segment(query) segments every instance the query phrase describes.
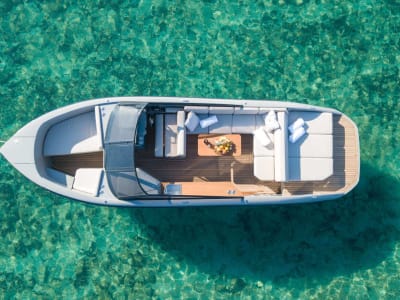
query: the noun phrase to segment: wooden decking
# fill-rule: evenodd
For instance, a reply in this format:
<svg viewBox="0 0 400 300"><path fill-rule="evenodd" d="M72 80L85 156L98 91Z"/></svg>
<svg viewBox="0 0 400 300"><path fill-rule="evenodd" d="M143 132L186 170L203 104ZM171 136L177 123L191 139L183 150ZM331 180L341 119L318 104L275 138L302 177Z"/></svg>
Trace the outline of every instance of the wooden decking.
<svg viewBox="0 0 400 300"><path fill-rule="evenodd" d="M142 169L163 182L177 182L181 183L188 182L196 182L211 183L207 185L197 185L202 188L196 192L192 187L190 190L192 195L197 195L202 193L205 195L213 194L217 196L227 196L223 194L215 187L215 182L220 182L225 185L227 181L235 183L238 188L235 195L247 194L240 189L253 185L254 191L260 191L259 185L268 185L268 190L272 193L278 193L280 189L280 183L272 182L261 182L253 176L253 139L252 135L242 135L241 140L241 155L237 156L230 155L222 156L198 156L198 139L197 135L187 135L187 139L186 158L154 158L154 139L150 131L147 138L146 148L137 150L135 156L136 166ZM205 191L206 187L215 191Z"/></svg>
<svg viewBox="0 0 400 300"><path fill-rule="evenodd" d="M252 135L242 135L241 156L198 156L197 135L187 135L186 159L174 158L154 158L154 135L151 129L147 132L145 149L136 149L135 156L136 166L141 168L164 183L173 182L186 182L211 183L210 187L217 182L226 183L233 182L238 189L237 195L246 195L256 193L265 193L294 195L299 194L319 194L337 192L345 192L352 188L359 176L359 149L357 132L350 120L344 116L334 115L333 139L334 174L324 181L292 182L283 183L260 181L253 176L253 140ZM103 152L90 153L62 156L55 156L50 158L50 163L53 168L69 174L73 176L77 168L103 167ZM201 186L203 191L206 185L202 184L192 185L191 186ZM210 191L204 194L210 195ZM189 190L193 193L193 188Z"/></svg>
<svg viewBox="0 0 400 300"><path fill-rule="evenodd" d="M98 152L84 153L79 154L65 155L54 156L50 157L50 163L51 167L57 170L61 171L70 175L74 176L77 169L80 168L103 168L103 151Z"/></svg>

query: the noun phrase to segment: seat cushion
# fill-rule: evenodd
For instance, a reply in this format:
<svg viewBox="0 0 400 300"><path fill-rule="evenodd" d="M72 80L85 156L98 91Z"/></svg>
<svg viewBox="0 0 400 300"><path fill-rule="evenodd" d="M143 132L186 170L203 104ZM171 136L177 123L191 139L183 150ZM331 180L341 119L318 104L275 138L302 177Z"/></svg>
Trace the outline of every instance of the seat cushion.
<svg viewBox="0 0 400 300"><path fill-rule="evenodd" d="M326 179L333 174L333 158L309 158L289 157L289 181L320 181Z"/></svg>
<svg viewBox="0 0 400 300"><path fill-rule="evenodd" d="M273 181L275 178L275 174L274 165L275 165L273 157L267 157L263 156L265 157L254 157L254 176L258 178L259 180L268 181Z"/></svg>
<svg viewBox="0 0 400 300"><path fill-rule="evenodd" d="M288 118L288 123L293 124L297 119L302 118L306 124L304 126L308 134L333 134L333 120L332 113L323 112L323 113L319 112L299 111L290 111Z"/></svg>
<svg viewBox="0 0 400 300"><path fill-rule="evenodd" d="M289 143L288 148L288 153L289 157L297 157L320 158L333 158L333 135L317 134L308 134L310 135L305 135L299 139L296 143Z"/></svg>
<svg viewBox="0 0 400 300"><path fill-rule="evenodd" d="M232 133L248 134L252 134L256 128L255 123L256 125L256 116L251 114L244 114L238 115L234 114L233 116L232 123Z"/></svg>
<svg viewBox="0 0 400 300"><path fill-rule="evenodd" d="M200 123L200 125L202 128L206 128L212 126L214 124L218 123L218 121L219 121L217 116L215 115L210 115L210 116L206 118L201 120Z"/></svg>
<svg viewBox="0 0 400 300"><path fill-rule="evenodd" d="M200 122L200 120L196 113L195 113L192 111L190 111L187 116L185 123L186 128L191 132L195 130L199 124Z"/></svg>
<svg viewBox="0 0 400 300"><path fill-rule="evenodd" d="M263 146L260 140L254 136L253 137L253 151L254 157L258 157L263 156L273 157L274 155L274 135L267 133L268 134L270 139L273 142L268 146Z"/></svg>
<svg viewBox="0 0 400 300"><path fill-rule="evenodd" d="M176 144L177 146L177 121L176 114L165 114L165 132L164 130L165 137L164 141L165 145L165 149L164 149L166 158L167 157L175 157L176 155L177 149Z"/></svg>
<svg viewBox="0 0 400 300"><path fill-rule="evenodd" d="M218 121L218 122L214 124L209 127L209 133L215 133L228 134L232 133L232 115L230 114L219 114L221 115L217 115Z"/></svg>
<svg viewBox="0 0 400 300"><path fill-rule="evenodd" d="M187 134L208 134L209 132L209 127L203 128L199 125L192 131L187 131ZM197 115L201 121L202 120L208 118L209 115L207 114L197 114Z"/></svg>
<svg viewBox="0 0 400 300"><path fill-rule="evenodd" d="M165 143L164 147L166 157L172 157L185 156L186 148L186 133L184 123L184 117L185 111L179 111L175 114L165 114Z"/></svg>
<svg viewBox="0 0 400 300"><path fill-rule="evenodd" d="M265 147L269 147L272 145L272 141L269 136L267 132L261 127L253 131L254 137L261 145Z"/></svg>
<svg viewBox="0 0 400 300"><path fill-rule="evenodd" d="M103 170L100 168L80 168L76 170L73 185L73 189L90 194L94 196L97 196L99 191L100 183L102 178Z"/></svg>

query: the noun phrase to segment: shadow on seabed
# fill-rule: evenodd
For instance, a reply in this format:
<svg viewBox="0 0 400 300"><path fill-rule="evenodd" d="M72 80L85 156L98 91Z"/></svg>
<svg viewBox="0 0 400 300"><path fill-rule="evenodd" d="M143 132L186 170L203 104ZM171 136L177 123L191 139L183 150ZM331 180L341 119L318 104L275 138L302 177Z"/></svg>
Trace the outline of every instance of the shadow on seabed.
<svg viewBox="0 0 400 300"><path fill-rule="evenodd" d="M399 229L393 225L400 216L400 199L399 180L390 175L378 171L369 165L363 164L361 168L362 177L356 189L344 198L332 201L312 204L281 206L183 208L171 209L153 209L132 210L132 216L143 224L148 236L164 249L186 263L193 264L201 271L214 275L221 275L259 280L285 284L286 280L305 277L315 279L319 282L324 280L328 281L339 275L345 275L377 265L391 252L398 237Z"/></svg>

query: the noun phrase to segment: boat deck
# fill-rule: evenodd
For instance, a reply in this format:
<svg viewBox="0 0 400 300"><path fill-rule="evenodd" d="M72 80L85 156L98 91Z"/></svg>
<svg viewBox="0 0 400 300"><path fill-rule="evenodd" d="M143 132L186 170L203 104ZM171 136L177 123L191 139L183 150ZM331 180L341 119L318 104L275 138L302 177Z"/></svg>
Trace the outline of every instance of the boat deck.
<svg viewBox="0 0 400 300"><path fill-rule="evenodd" d="M164 186L170 183L188 183L186 188L189 194L226 196L226 188L221 193L218 184L226 186L233 183L237 190L234 196L239 196L257 193L283 194L287 195L312 194L320 194L336 192L345 192L352 188L359 176L359 149L357 132L350 120L346 116L334 115L333 120L334 124L333 129L334 141L333 139L334 174L324 181L290 182L282 183L278 182L260 181L253 175L253 140L252 135L242 135L241 156L198 156L197 135L187 135L186 158L154 158L154 134L150 128L146 137L146 148L136 150L135 157L136 165L161 181ZM82 167L103 167L103 152L90 153L51 157L51 166L55 169L74 175L77 168Z"/></svg>

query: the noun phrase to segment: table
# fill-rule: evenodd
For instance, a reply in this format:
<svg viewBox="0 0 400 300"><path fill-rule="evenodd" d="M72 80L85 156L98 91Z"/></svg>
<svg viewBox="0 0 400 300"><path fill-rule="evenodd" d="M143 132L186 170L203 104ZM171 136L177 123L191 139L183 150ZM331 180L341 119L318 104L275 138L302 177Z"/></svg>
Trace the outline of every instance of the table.
<svg viewBox="0 0 400 300"><path fill-rule="evenodd" d="M198 155L201 156L240 156L241 154L241 135L239 134L202 134L198 135ZM217 153L211 148L207 146L204 142L205 138L206 139L213 144L220 138L224 136L233 142L233 151L227 154L223 155L219 153Z"/></svg>

